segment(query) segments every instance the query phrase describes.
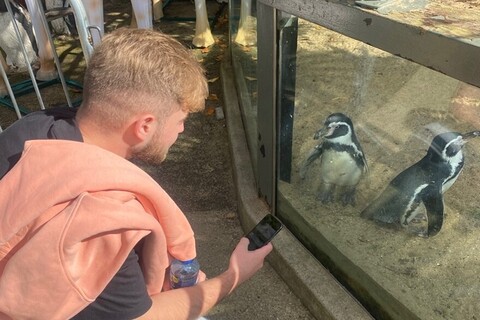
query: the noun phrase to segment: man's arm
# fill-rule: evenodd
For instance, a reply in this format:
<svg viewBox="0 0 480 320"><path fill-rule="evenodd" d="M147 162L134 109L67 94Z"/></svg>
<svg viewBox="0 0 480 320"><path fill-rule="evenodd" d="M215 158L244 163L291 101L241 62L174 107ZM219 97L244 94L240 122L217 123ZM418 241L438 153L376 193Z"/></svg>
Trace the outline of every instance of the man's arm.
<svg viewBox="0 0 480 320"><path fill-rule="evenodd" d="M230 261L228 269L220 275L214 278L201 282L196 285L191 287L172 290L160 293L151 297L153 302L152 306L147 313L137 319L146 320L152 320L156 319L169 320L196 319L205 314L242 283L252 277L263 265L265 257L272 251L272 245L270 244L254 251L248 251L248 246L249 240L246 238L242 238L230 257Z"/></svg>

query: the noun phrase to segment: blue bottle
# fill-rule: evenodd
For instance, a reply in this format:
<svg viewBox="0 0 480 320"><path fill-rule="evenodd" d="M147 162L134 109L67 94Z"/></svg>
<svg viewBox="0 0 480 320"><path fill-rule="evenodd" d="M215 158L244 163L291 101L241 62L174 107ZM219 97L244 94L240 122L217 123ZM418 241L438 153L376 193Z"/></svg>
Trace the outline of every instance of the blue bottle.
<svg viewBox="0 0 480 320"><path fill-rule="evenodd" d="M192 286L196 284L198 275L200 268L199 264L197 259L191 259L186 261L174 260L170 267L170 284L172 289Z"/></svg>

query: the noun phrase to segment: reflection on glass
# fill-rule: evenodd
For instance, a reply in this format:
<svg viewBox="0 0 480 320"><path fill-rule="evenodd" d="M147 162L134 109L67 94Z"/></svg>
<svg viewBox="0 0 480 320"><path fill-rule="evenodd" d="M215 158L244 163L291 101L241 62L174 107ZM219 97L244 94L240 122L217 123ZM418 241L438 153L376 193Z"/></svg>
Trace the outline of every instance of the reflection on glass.
<svg viewBox="0 0 480 320"><path fill-rule="evenodd" d="M230 42L231 46L232 62L235 72L235 80L240 99L241 108L247 135L248 144L251 151L252 161L256 169L257 114L257 51L256 42L257 38L256 25L256 0L231 0L230 8L231 8L229 21L230 25Z"/></svg>
<svg viewBox="0 0 480 320"><path fill-rule="evenodd" d="M480 89L307 22L299 19L296 65L296 83L294 98L291 175L288 179L278 179L279 216L291 220L293 224L301 225L300 220L308 225L297 232L311 237L310 227L320 234L370 280L373 287L366 287L367 292L378 285L408 310L423 319L473 319L480 314L480 278L477 273L480 260L480 201L478 193L480 185L480 137ZM321 247L322 243L315 238L306 240L310 245Z"/></svg>

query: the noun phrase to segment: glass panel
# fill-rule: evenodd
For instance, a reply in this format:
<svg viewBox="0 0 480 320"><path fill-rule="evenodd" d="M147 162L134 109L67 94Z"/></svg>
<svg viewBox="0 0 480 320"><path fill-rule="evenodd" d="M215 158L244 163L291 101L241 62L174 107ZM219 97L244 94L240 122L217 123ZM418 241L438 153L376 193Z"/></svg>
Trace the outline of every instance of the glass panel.
<svg viewBox="0 0 480 320"><path fill-rule="evenodd" d="M251 151L252 162L256 169L257 113L257 52L256 5L256 1L248 0L230 0L230 42L231 46L232 62L234 69L236 86L241 106L242 114L247 135L248 144Z"/></svg>
<svg viewBox="0 0 480 320"><path fill-rule="evenodd" d="M374 316L404 319L417 316L423 319L475 319L480 313L480 278L477 273L480 262L480 209L478 194L480 183L480 138L476 138L480 129L480 89L374 48L303 20L299 19L296 58L295 90L288 93L295 102L290 114L290 123L281 122L280 135L292 125L290 175L279 174L277 211L280 217L295 234L366 306ZM279 114L288 113L288 107L280 107ZM279 169L286 165L280 156ZM283 145L279 153L289 152ZM284 46L293 45L285 41Z"/></svg>

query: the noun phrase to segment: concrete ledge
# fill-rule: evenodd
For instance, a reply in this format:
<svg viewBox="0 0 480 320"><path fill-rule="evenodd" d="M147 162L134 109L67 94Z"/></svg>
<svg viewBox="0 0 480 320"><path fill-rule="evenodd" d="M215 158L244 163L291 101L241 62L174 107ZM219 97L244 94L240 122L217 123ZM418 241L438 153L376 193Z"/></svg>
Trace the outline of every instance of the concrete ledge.
<svg viewBox="0 0 480 320"><path fill-rule="evenodd" d="M332 319L374 319L358 302L301 244L288 230L284 230L273 240L274 250L269 256L268 261L302 302L318 320ZM269 212L267 205L259 198L253 172L238 100L233 77L234 72L229 60L225 59L221 66L221 75L224 97L224 106L233 164L233 171L236 188L240 223L244 231L248 231L264 216Z"/></svg>

